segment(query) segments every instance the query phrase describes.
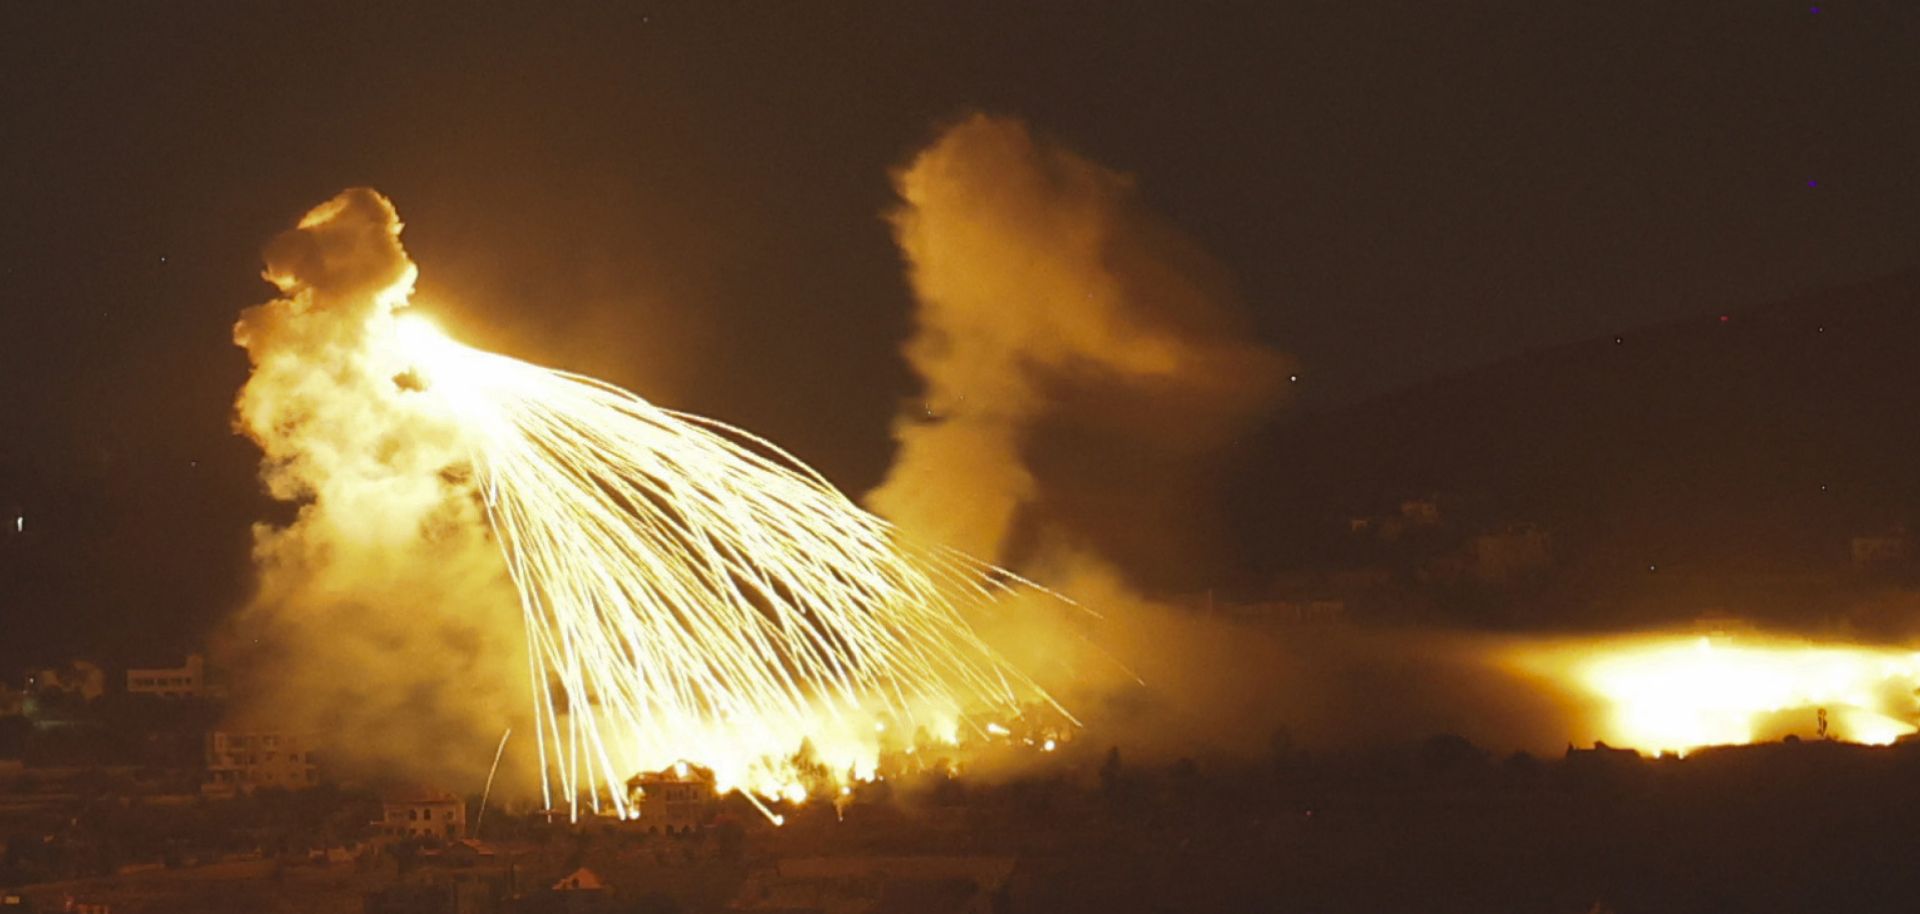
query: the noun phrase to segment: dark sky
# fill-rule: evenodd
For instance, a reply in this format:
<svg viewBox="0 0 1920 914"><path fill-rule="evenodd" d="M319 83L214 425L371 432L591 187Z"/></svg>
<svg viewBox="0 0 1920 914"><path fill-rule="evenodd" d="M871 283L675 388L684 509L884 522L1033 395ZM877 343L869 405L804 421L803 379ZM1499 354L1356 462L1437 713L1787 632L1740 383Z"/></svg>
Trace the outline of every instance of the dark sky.
<svg viewBox="0 0 1920 914"><path fill-rule="evenodd" d="M1303 365L1295 409L1325 409L1547 344L1891 273L1920 263L1920 6L1899 0L1552 3L1168 3L595 4L530 14L409 4L4 4L0 25L0 509L19 507L31 532L0 561L0 660L77 650L109 655L184 648L244 597L247 524L261 515L249 446L228 433L228 408L245 370L229 331L237 310L267 297L257 251L307 208L349 185L373 185L396 200L423 276L420 301L468 340L618 380L655 399L733 420L786 444L854 492L871 486L888 460L887 419L915 385L897 356L910 305L882 213L890 204L887 172L970 108L1017 116L1093 159L1136 175L1150 204L1227 264L1267 340Z"/></svg>

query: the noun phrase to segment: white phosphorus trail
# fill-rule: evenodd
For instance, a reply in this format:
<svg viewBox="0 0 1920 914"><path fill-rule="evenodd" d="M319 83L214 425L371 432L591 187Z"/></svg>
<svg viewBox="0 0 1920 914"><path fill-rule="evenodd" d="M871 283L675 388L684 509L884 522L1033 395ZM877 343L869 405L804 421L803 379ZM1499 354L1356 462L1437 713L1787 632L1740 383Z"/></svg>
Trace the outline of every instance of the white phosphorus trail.
<svg viewBox="0 0 1920 914"><path fill-rule="evenodd" d="M917 543L855 504L802 462L763 439L710 419L664 409L607 383L463 346L414 315L395 323L398 349L418 373L418 388L452 415L468 449L478 490L521 600L527 634L543 790L550 808L636 816L626 779L687 760L711 770L719 790L738 788L776 821L764 803L873 777L882 750L921 738L951 743L1039 707L1067 713L981 639L964 616L1032 583L947 548ZM824 771L832 785L801 785L807 770Z"/></svg>
<svg viewBox="0 0 1920 914"><path fill-rule="evenodd" d="M509 726L503 733L494 755L485 784L476 818L474 834L477 839L480 835L480 829L483 822L495 776L512 730Z"/></svg>

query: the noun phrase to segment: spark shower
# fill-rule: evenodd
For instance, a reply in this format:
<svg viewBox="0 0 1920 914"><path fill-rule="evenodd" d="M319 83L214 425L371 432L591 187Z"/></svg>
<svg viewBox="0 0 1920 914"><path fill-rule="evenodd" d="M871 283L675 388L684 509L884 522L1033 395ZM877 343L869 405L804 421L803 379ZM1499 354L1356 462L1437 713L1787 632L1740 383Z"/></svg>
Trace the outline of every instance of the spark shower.
<svg viewBox="0 0 1920 914"><path fill-rule="evenodd" d="M796 458L741 428L660 407L604 382L464 346L407 308L416 271L401 249L392 204L371 191L357 189L317 208L269 250L267 276L286 296L247 312L235 334L256 365L239 408L242 427L267 450L268 483L283 499L374 498L396 489L386 473L429 473L482 509L453 517L486 523L519 597L544 796L549 806L629 817L639 814L623 787L628 777L689 762L712 770L719 790L739 789L777 821L763 801L805 799L802 769L822 770L834 785L873 778L883 751L1006 734L1004 723L1041 707L1069 722L1065 709L976 635L966 615L1024 591L1066 602L1018 576L935 544L917 542L855 504ZM369 418L382 427L382 444L397 436L434 441L439 460L375 461L341 473L336 452L353 449ZM329 409L347 418L338 424L310 421Z"/></svg>

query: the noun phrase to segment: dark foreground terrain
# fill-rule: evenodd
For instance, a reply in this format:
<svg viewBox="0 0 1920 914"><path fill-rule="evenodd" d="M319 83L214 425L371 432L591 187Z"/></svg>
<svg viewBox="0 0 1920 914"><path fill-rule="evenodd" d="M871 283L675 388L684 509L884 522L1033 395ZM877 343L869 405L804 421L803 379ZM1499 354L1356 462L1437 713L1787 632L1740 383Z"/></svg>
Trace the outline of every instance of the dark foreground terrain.
<svg viewBox="0 0 1920 914"><path fill-rule="evenodd" d="M256 860L119 865L112 872L17 889L23 904L56 911L69 899L108 904L113 914L185 911L680 911L761 910L1097 912L1280 911L1641 912L1912 911L1920 904L1910 873L1913 838L1920 833L1920 745L1874 748L1810 741L1699 751L1686 758L1647 759L1609 750L1574 751L1562 758L1493 757L1456 738L1437 738L1393 749L1323 755L1297 751L1279 739L1270 757L1246 763L1147 765L1087 746L1070 748L1047 774L992 785L941 776L869 786L840 815L826 802L788 811L788 825L774 829L741 804L727 804L712 826L692 835L664 837L609 824L580 830L492 812L485 825L488 860L448 878L433 846L395 846L331 864L307 862L300 835L268 827L249 831L269 844ZM1010 874L993 892L910 892L887 885L852 900L815 885L806 905L753 894L767 873L797 859L870 861L905 857L1004 862ZM377 893L398 886L475 878L490 867L511 890L471 895L460 909L432 894ZM587 905L551 894L552 882L585 865L608 885ZM7 856L16 879L35 858L17 829Z"/></svg>

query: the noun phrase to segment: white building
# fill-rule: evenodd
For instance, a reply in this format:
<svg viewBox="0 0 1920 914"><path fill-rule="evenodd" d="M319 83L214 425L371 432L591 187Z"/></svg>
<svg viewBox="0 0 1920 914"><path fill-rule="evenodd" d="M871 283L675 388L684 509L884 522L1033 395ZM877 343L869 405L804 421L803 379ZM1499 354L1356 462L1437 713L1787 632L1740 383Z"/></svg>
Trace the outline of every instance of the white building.
<svg viewBox="0 0 1920 914"><path fill-rule="evenodd" d="M673 833L692 831L710 823L717 804L716 782L710 770L682 761L667 769L638 775L627 782L629 797L639 814L639 823L642 828Z"/></svg>
<svg viewBox="0 0 1920 914"><path fill-rule="evenodd" d="M262 787L304 789L318 785L318 774L309 743L299 737L274 731L211 731L205 737L205 775L201 792L212 795L231 795L251 792Z"/></svg>
<svg viewBox="0 0 1920 914"><path fill-rule="evenodd" d="M198 654L188 655L183 666L170 668L128 669L127 674L127 690L129 694L142 694L168 698L207 697L210 693L206 680L204 656Z"/></svg>

